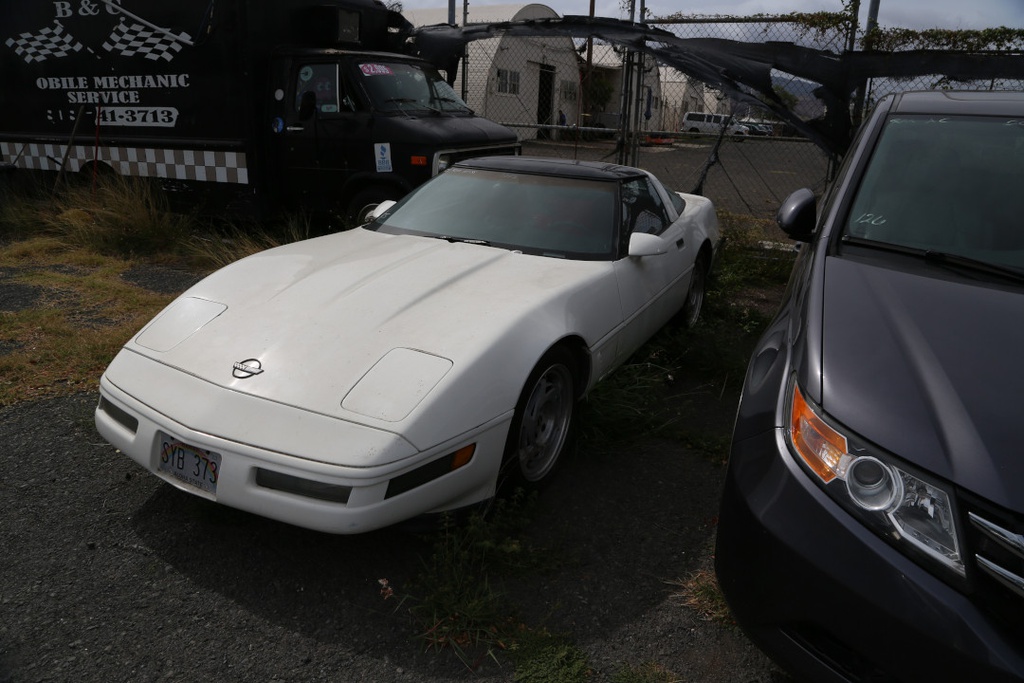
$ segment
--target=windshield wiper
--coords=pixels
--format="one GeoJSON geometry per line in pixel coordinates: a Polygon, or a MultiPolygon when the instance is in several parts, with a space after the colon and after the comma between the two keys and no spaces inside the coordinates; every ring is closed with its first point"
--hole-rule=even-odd
{"type": "Polygon", "coordinates": [[[925,260],[949,266],[964,268],[991,275],[1007,278],[1017,282],[1024,282],[1024,271],[1011,267],[993,263],[958,254],[945,252],[929,249],[923,255],[925,260]]]}
{"type": "MultiPolygon", "coordinates": [[[[402,97],[397,97],[393,98],[384,99],[384,103],[391,104],[407,105],[414,104],[420,105],[412,109],[425,109],[438,114],[443,113],[439,110],[414,98],[402,97]]],[[[401,111],[405,112],[406,111],[405,107],[400,107],[401,111]]]]}
{"type": "Polygon", "coordinates": [[[473,110],[460,100],[455,98],[439,96],[436,96],[432,99],[440,102],[455,105],[454,110],[457,111],[462,111],[470,113],[473,113],[473,110]]]}
{"type": "Polygon", "coordinates": [[[842,239],[843,243],[866,247],[919,257],[928,262],[939,264],[944,266],[970,270],[986,274],[1009,279],[1016,282],[1024,282],[1024,271],[1010,266],[1006,266],[958,254],[932,249],[921,248],[867,239],[844,234],[842,239]]]}
{"type": "Polygon", "coordinates": [[[436,235],[435,238],[444,240],[450,243],[462,243],[486,246],[491,246],[491,243],[485,240],[468,238],[462,238],[445,235],[436,235]]]}

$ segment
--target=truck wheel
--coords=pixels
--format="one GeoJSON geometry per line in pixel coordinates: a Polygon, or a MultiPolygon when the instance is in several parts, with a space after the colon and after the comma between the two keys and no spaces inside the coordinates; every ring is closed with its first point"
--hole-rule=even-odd
{"type": "Polygon", "coordinates": [[[380,203],[387,200],[398,200],[401,196],[398,190],[382,187],[370,187],[355,194],[348,206],[347,216],[352,225],[363,225],[367,220],[368,214],[380,203]]]}

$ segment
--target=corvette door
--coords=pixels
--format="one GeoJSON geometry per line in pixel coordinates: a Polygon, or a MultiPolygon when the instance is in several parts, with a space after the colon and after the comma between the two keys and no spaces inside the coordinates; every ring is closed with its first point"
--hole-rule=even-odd
{"type": "Polygon", "coordinates": [[[682,221],[670,222],[671,214],[653,185],[645,177],[631,180],[623,185],[621,214],[624,235],[640,232],[656,235],[664,241],[665,253],[639,257],[625,255],[614,264],[621,304],[626,321],[617,347],[619,360],[623,360],[656,333],[683,305],[693,264],[695,246],[686,243],[682,221]]]}

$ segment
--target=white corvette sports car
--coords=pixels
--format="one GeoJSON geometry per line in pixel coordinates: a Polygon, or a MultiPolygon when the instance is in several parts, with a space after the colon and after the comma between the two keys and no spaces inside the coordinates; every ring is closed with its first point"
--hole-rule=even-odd
{"type": "Polygon", "coordinates": [[[181,295],[128,342],[103,374],[95,420],[102,437],[152,473],[190,493],[287,523],[332,533],[362,533],[416,516],[475,504],[494,495],[500,480],[536,485],[552,472],[564,446],[577,400],[676,315],[689,325],[697,320],[719,239],[715,208],[704,196],[670,193],[646,171],[617,165],[521,157],[491,157],[460,162],[398,203],[384,203],[364,227],[264,251],[219,270],[181,295]]]}

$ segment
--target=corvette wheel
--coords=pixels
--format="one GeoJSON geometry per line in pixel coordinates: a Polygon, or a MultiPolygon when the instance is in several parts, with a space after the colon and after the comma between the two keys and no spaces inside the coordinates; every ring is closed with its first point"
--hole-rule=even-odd
{"type": "Polygon", "coordinates": [[[707,264],[705,258],[699,258],[694,266],[690,284],[680,318],[686,328],[693,328],[698,322],[705,296],[707,280],[707,264]]]}
{"type": "Polygon", "coordinates": [[[542,482],[555,468],[569,438],[576,398],[572,356],[566,350],[555,348],[543,357],[529,377],[516,408],[506,445],[505,460],[505,479],[520,485],[534,486],[542,482]]]}

